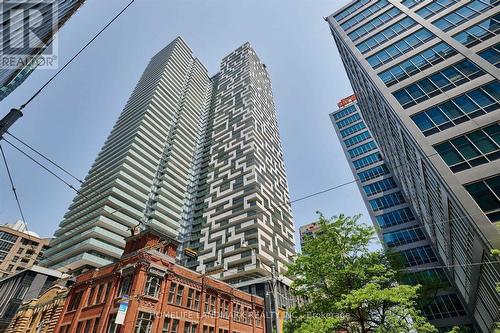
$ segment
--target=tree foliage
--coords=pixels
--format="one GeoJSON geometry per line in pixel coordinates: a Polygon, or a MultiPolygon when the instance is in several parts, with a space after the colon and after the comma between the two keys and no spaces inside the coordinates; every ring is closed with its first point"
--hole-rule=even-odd
{"type": "Polygon", "coordinates": [[[291,311],[292,319],[287,322],[287,332],[317,332],[321,333],[345,331],[355,333],[386,333],[417,332],[428,333],[437,331],[421,314],[416,305],[420,286],[412,286],[396,283],[398,273],[394,268],[388,255],[381,251],[369,252],[369,245],[374,235],[373,228],[358,223],[359,216],[353,217],[339,216],[328,220],[320,214],[319,231],[315,236],[306,240],[301,253],[289,267],[288,274],[294,277],[293,289],[295,294],[307,299],[307,303],[291,311]]]}

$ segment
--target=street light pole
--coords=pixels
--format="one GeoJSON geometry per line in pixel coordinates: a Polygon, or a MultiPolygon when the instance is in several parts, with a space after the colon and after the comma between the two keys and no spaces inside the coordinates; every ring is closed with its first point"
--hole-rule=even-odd
{"type": "MultiPolygon", "coordinates": [[[[275,264],[271,264],[271,284],[272,290],[273,304],[275,311],[276,333],[281,333],[281,328],[279,324],[279,314],[278,310],[279,306],[278,301],[278,296],[277,283],[278,279],[276,275],[275,266],[275,264]]],[[[248,242],[242,242],[242,247],[247,249],[248,245],[249,247],[248,242]]],[[[255,252],[255,248],[251,251],[255,252]]],[[[269,271],[263,267],[268,273],[269,271]]],[[[261,261],[259,260],[261,259],[257,258],[255,259],[261,261]]]]}
{"type": "Polygon", "coordinates": [[[279,321],[279,304],[278,299],[277,280],[275,268],[274,264],[271,266],[272,270],[271,274],[272,280],[273,294],[275,313],[276,329],[276,333],[281,333],[281,329],[279,321]]]}

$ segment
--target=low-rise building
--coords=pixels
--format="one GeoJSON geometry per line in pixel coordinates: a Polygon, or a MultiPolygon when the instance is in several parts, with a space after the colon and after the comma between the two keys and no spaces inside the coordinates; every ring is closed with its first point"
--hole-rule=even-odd
{"type": "Polygon", "coordinates": [[[148,333],[152,332],[175,333],[179,332],[200,333],[265,333],[263,315],[264,299],[239,290],[225,283],[195,272],[174,263],[178,242],[153,229],[147,229],[126,239],[125,252],[118,262],[95,270],[86,272],[78,276],[70,292],[59,321],[56,333],[80,333],[85,332],[100,333],[135,332],[148,333]]]}
{"type": "Polygon", "coordinates": [[[0,278],[11,275],[37,264],[42,255],[44,250],[48,248],[49,239],[42,238],[37,234],[28,230],[26,224],[20,220],[13,224],[8,224],[0,225],[0,278]]]}
{"type": "Polygon", "coordinates": [[[5,333],[36,333],[40,332],[47,333],[53,333],[56,327],[59,318],[65,303],[68,292],[68,288],[62,285],[54,284],[54,285],[41,294],[40,297],[31,300],[21,305],[18,310],[7,329],[5,333]]]}
{"type": "Polygon", "coordinates": [[[0,332],[4,332],[7,328],[12,320],[15,316],[21,304],[38,297],[49,288],[59,279],[67,277],[67,275],[55,270],[34,265],[31,267],[0,280],[0,332]]]}

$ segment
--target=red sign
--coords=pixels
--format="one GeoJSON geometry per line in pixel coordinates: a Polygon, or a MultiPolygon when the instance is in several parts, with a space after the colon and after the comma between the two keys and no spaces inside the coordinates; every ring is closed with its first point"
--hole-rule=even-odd
{"type": "Polygon", "coordinates": [[[341,108],[355,101],[356,101],[356,97],[354,94],[350,96],[342,99],[337,104],[339,108],[341,108]]]}

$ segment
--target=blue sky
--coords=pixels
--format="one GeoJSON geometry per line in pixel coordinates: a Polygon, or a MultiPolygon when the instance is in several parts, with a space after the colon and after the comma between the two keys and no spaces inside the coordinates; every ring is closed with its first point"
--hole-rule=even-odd
{"type": "MultiPolygon", "coordinates": [[[[353,179],[352,175],[328,116],[335,108],[338,100],[351,94],[351,88],[326,22],[322,19],[349,1],[343,0],[168,0],[140,0],[135,3],[68,68],[24,110],[25,115],[10,131],[34,146],[83,179],[151,56],[180,34],[212,73],[217,72],[221,58],[246,41],[251,43],[270,72],[277,109],[291,196],[291,200],[353,179]]],[[[73,191],[22,156],[4,145],[30,229],[44,236],[52,236],[74,195],[73,191]]],[[[58,35],[59,64],[63,64],[128,2],[120,0],[105,1],[87,0],[81,9],[71,18],[58,35]]],[[[314,221],[318,210],[329,216],[343,213],[349,215],[363,213],[362,221],[369,223],[369,218],[356,185],[351,185],[293,204],[296,227],[314,221]]],[[[37,70],[16,90],[0,103],[0,113],[2,117],[11,107],[18,107],[53,74],[53,70],[37,70]]],[[[0,223],[10,223],[20,218],[3,166],[0,170],[0,223]]]]}

